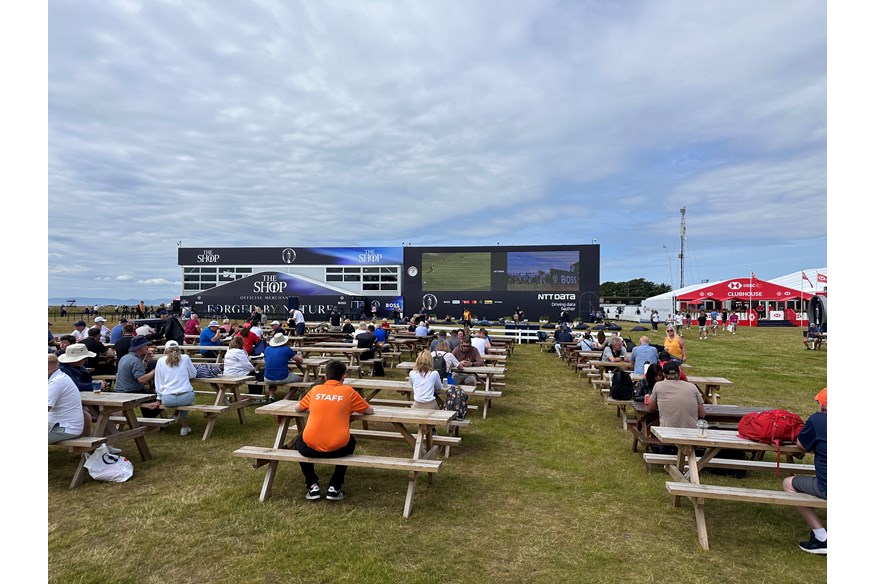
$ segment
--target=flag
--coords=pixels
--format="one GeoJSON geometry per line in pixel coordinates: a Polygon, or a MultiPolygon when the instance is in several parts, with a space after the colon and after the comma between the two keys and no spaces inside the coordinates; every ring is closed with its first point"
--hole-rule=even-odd
{"type": "Polygon", "coordinates": [[[813,285],[805,273],[806,272],[801,272],[802,276],[802,279],[806,281],[810,286],[810,287],[814,287],[813,285]]]}
{"type": "Polygon", "coordinates": [[[819,273],[817,271],[817,282],[822,283],[827,283],[827,276],[819,273]]]}
{"type": "Polygon", "coordinates": [[[753,286],[755,287],[760,288],[760,284],[754,272],[751,272],[751,279],[753,282],[753,286]]]}

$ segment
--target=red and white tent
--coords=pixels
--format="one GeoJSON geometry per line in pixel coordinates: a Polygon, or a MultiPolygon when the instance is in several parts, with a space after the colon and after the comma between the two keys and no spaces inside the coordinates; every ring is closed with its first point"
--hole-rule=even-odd
{"type": "Polygon", "coordinates": [[[811,298],[812,294],[759,279],[739,278],[734,278],[687,292],[676,297],[676,301],[689,302],[701,302],[707,300],[722,302],[728,300],[757,303],[768,301],[782,301],[800,298],[807,300],[811,298]]]}

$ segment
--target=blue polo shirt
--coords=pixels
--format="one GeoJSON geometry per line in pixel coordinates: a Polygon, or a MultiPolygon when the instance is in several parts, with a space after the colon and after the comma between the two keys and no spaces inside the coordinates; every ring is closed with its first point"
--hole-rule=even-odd
{"type": "MultiPolygon", "coordinates": [[[[216,333],[208,327],[201,332],[199,338],[199,344],[202,346],[220,346],[220,341],[213,341],[211,340],[216,333]]],[[[200,350],[201,354],[205,354],[208,350],[200,350]]]]}
{"type": "Polygon", "coordinates": [[[289,347],[284,345],[279,347],[267,346],[264,352],[265,365],[264,372],[265,379],[272,380],[282,380],[287,378],[289,374],[288,364],[290,360],[298,353],[289,347]]]}
{"type": "Polygon", "coordinates": [[[815,412],[809,418],[798,436],[798,440],[806,450],[814,452],[814,465],[818,484],[825,494],[827,493],[827,414],[822,412],[815,412]]]}

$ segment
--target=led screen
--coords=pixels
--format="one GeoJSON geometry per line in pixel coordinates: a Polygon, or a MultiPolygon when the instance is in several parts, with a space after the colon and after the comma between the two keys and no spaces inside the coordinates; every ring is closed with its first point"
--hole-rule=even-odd
{"type": "Polygon", "coordinates": [[[577,291],[579,287],[579,254],[577,250],[562,251],[528,252],[507,252],[507,291],[577,291]]]}
{"type": "Polygon", "coordinates": [[[455,253],[423,253],[421,270],[422,276],[422,289],[433,291],[491,291],[491,254],[487,252],[457,252],[455,253]]]}

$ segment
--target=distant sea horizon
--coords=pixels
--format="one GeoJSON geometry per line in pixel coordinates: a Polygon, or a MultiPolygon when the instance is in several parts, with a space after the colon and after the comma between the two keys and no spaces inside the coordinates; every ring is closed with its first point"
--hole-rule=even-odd
{"type": "Polygon", "coordinates": [[[92,297],[75,297],[71,296],[66,298],[60,297],[52,297],[48,298],[48,306],[55,306],[68,305],[68,300],[75,300],[74,306],[83,307],[87,306],[92,307],[96,304],[100,306],[109,306],[136,305],[142,300],[146,306],[156,306],[163,303],[166,305],[172,303],[172,299],[151,299],[145,298],[123,299],[92,297]]]}

